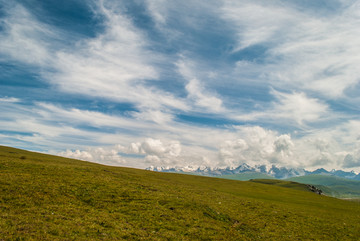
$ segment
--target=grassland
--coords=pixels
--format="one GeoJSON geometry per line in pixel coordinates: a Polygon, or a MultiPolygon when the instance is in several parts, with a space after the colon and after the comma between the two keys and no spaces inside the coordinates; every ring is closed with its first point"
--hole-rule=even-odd
{"type": "Polygon", "coordinates": [[[280,180],[276,179],[254,179],[249,181],[253,182],[260,183],[264,184],[277,186],[282,187],[289,188],[302,191],[310,191],[308,185],[300,183],[289,181],[280,180]]]}
{"type": "Polygon", "coordinates": [[[217,177],[220,178],[228,179],[232,180],[247,181],[253,179],[275,179],[275,178],[269,175],[257,172],[246,172],[242,173],[229,175],[224,175],[217,177]]]}
{"type": "Polygon", "coordinates": [[[360,198],[360,181],[343,178],[330,175],[320,175],[312,174],[314,175],[309,175],[297,177],[290,178],[286,180],[307,184],[311,184],[316,186],[323,190],[325,194],[331,196],[341,198],[360,198]]]}
{"type": "Polygon", "coordinates": [[[0,240],[119,240],[124,239],[141,240],[357,240],[360,232],[360,203],[346,201],[319,195],[310,192],[252,182],[244,182],[214,178],[167,173],[159,173],[134,169],[104,166],[92,163],[46,155],[0,146],[0,240]]]}

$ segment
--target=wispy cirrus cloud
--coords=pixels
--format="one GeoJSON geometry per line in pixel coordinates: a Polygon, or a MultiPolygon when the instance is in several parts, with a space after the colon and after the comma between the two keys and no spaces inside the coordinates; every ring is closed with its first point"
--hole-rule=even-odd
{"type": "Polygon", "coordinates": [[[0,23],[2,30],[0,33],[0,53],[15,61],[20,61],[27,64],[44,66],[51,60],[49,50],[51,47],[51,43],[53,40],[58,38],[56,31],[53,31],[50,26],[37,20],[34,16],[32,16],[28,10],[21,5],[16,3],[4,3],[3,4],[6,16],[0,23]]]}
{"type": "Polygon", "coordinates": [[[322,103],[319,99],[307,97],[305,93],[294,93],[286,94],[288,93],[283,93],[273,90],[272,93],[275,97],[277,101],[274,104],[274,108],[271,112],[275,115],[275,118],[292,120],[301,125],[305,122],[315,122],[319,121],[323,118],[330,118],[329,109],[326,103],[322,103]]]}
{"type": "Polygon", "coordinates": [[[1,97],[0,100],[0,102],[8,102],[13,103],[20,102],[20,99],[13,97],[1,97]]]}
{"type": "MultiPolygon", "coordinates": [[[[38,17],[37,7],[31,10],[19,0],[11,3],[0,0],[3,5],[0,27],[0,67],[17,68],[21,73],[15,76],[1,75],[6,80],[0,92],[0,143],[23,147],[36,146],[40,149],[67,156],[108,164],[141,167],[152,165],[235,165],[245,162],[260,164],[276,164],[315,168],[321,166],[332,168],[359,168],[359,122],[358,118],[359,62],[359,3],[355,1],[332,1],[318,9],[315,4],[293,1],[209,1],[200,3],[189,1],[123,1],[107,0],[86,2],[92,6],[90,19],[96,19],[93,33],[73,37],[74,31],[38,17]],[[32,80],[25,73],[29,66],[41,85],[27,88],[24,83],[32,80]]],[[[65,19],[66,15],[51,16],[59,22],[65,19]]]]}
{"type": "Polygon", "coordinates": [[[231,26],[236,34],[237,40],[237,44],[233,51],[239,51],[250,46],[268,43],[276,44],[277,37],[280,37],[279,33],[287,29],[291,28],[292,23],[297,23],[296,19],[302,17],[300,13],[288,8],[282,7],[276,4],[267,3],[263,1],[257,2],[247,1],[224,1],[224,5],[221,9],[223,18],[231,23],[231,26]]]}
{"type": "Polygon", "coordinates": [[[217,97],[215,92],[211,93],[205,88],[203,83],[197,78],[192,69],[194,67],[194,63],[191,61],[183,58],[183,59],[177,62],[176,66],[178,67],[178,71],[183,78],[187,81],[185,88],[187,92],[187,96],[189,100],[193,102],[197,106],[212,113],[215,113],[224,111],[222,104],[222,100],[218,97],[217,97]]]}
{"type": "Polygon", "coordinates": [[[176,98],[172,93],[165,92],[153,86],[146,86],[147,80],[158,79],[160,74],[155,64],[161,60],[161,55],[150,50],[147,42],[145,33],[134,26],[129,18],[123,14],[114,1],[104,1],[99,3],[98,14],[104,17],[104,31],[94,38],[85,40],[78,42],[77,51],[62,51],[57,53],[58,61],[56,65],[57,70],[46,77],[53,83],[59,86],[63,91],[85,95],[110,99],[114,101],[135,103],[140,109],[145,108],[145,109],[152,108],[158,109],[164,107],[186,109],[186,106],[181,99],[176,98]]]}
{"type": "Polygon", "coordinates": [[[261,64],[263,80],[275,87],[285,86],[295,89],[315,92],[327,98],[335,98],[344,97],[344,91],[358,83],[357,68],[360,59],[354,53],[359,52],[359,47],[357,43],[359,39],[359,5],[356,1],[351,3],[344,1],[343,7],[331,14],[321,14],[315,15],[313,11],[306,11],[302,8],[296,8],[293,3],[283,4],[263,2],[254,3],[249,1],[236,2],[226,1],[222,10],[223,16],[233,27],[237,37],[237,46],[233,51],[239,51],[252,46],[265,46],[265,64],[261,64]]]}
{"type": "Polygon", "coordinates": [[[273,130],[255,126],[233,126],[232,130],[226,129],[217,129],[180,124],[173,121],[165,125],[150,124],[146,121],[134,121],[127,117],[112,116],[97,112],[77,109],[65,109],[48,104],[40,103],[30,109],[26,106],[7,102],[7,109],[2,104],[1,111],[6,113],[0,122],[2,126],[7,126],[7,132],[1,135],[2,141],[13,142],[15,138],[30,148],[34,142],[59,155],[112,165],[123,165],[143,168],[150,165],[188,165],[235,166],[245,162],[252,164],[282,165],[312,168],[320,167],[343,168],[356,168],[359,141],[359,137],[356,133],[360,126],[358,122],[352,121],[334,128],[300,135],[287,133],[283,134],[273,130]],[[55,146],[59,149],[68,149],[60,152],[51,148],[55,146]],[[124,128],[131,130],[138,130],[135,132],[124,132],[124,128]],[[109,127],[113,130],[107,134],[104,130],[109,127]],[[130,156],[133,154],[143,155],[138,157],[130,156]],[[92,129],[99,126],[101,129],[92,129]],[[130,154],[124,156],[120,153],[130,154]],[[88,129],[83,126],[93,127],[88,129]],[[202,146],[197,146],[200,142],[202,146]],[[210,134],[211,138],[207,138],[210,134]]]}
{"type": "Polygon", "coordinates": [[[261,121],[265,119],[269,122],[280,122],[284,125],[303,129],[303,128],[307,129],[307,126],[317,123],[338,118],[330,109],[328,105],[319,99],[310,97],[303,92],[284,93],[272,89],[270,93],[275,98],[265,109],[248,113],[242,113],[232,117],[236,119],[247,121],[261,121]]]}
{"type": "Polygon", "coordinates": [[[20,4],[15,3],[8,7],[8,15],[2,23],[3,27],[0,52],[17,61],[34,65],[42,69],[41,75],[43,79],[65,92],[109,99],[118,102],[129,102],[134,103],[140,108],[153,108],[158,109],[164,107],[186,109],[185,103],[171,93],[165,92],[154,86],[147,86],[145,81],[159,78],[159,71],[156,66],[162,59],[162,55],[150,50],[145,33],[135,27],[127,16],[121,13],[122,9],[113,1],[102,1],[97,4],[96,15],[103,17],[103,30],[96,37],[79,40],[73,47],[60,44],[61,40],[71,36],[71,33],[61,32],[52,26],[41,22],[20,4]]]}

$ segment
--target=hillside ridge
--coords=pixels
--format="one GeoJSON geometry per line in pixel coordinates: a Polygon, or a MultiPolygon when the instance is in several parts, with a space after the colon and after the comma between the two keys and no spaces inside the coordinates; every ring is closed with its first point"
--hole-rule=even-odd
{"type": "Polygon", "coordinates": [[[162,240],[285,240],[313,239],[336,240],[356,240],[360,231],[360,204],[353,202],[345,201],[314,194],[310,192],[252,182],[242,182],[209,177],[154,172],[130,168],[114,167],[5,147],[0,147],[0,237],[5,240],[118,240],[131,239],[162,240]]]}

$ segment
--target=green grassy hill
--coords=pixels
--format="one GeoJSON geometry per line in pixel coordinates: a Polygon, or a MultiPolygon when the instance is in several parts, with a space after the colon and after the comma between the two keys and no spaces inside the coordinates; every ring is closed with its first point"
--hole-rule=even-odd
{"type": "Polygon", "coordinates": [[[126,168],[112,167],[4,147],[0,147],[0,240],[119,240],[123,239],[168,240],[321,240],[357,240],[360,232],[360,204],[319,195],[310,192],[252,182],[245,182],[197,176],[155,172],[126,168]]]}
{"type": "Polygon", "coordinates": [[[287,180],[306,184],[310,184],[314,185],[323,190],[326,195],[342,198],[360,197],[360,181],[352,180],[347,179],[330,175],[322,175],[315,174],[309,175],[299,177],[295,177],[287,179],[287,180]]]}
{"type": "Polygon", "coordinates": [[[310,191],[308,185],[300,183],[289,181],[280,180],[276,179],[254,179],[249,181],[259,183],[265,184],[277,186],[281,187],[290,188],[295,190],[306,191],[310,191]]]}
{"type": "Polygon", "coordinates": [[[246,172],[237,174],[229,175],[224,175],[217,177],[220,178],[228,179],[232,180],[247,181],[253,179],[276,179],[273,177],[262,173],[256,172],[246,172]]]}

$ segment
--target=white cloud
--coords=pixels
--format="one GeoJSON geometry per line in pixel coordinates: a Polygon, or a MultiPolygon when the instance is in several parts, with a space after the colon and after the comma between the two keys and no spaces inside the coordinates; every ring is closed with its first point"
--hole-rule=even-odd
{"type": "Polygon", "coordinates": [[[143,142],[133,143],[132,142],[128,149],[129,153],[142,154],[146,155],[145,162],[150,163],[151,160],[156,161],[156,163],[161,164],[177,163],[176,158],[180,156],[181,152],[181,144],[177,141],[171,141],[164,143],[158,139],[147,138],[143,142]]]}
{"type": "MultiPolygon", "coordinates": [[[[95,127],[109,127],[134,128],[140,128],[144,125],[138,122],[134,122],[132,118],[123,117],[121,116],[109,115],[99,112],[95,111],[83,110],[75,108],[67,109],[47,103],[39,102],[37,104],[37,108],[32,110],[48,121],[52,120],[53,121],[60,120],[64,123],[81,124],[86,124],[95,127]]],[[[149,127],[154,127],[150,125],[149,127]]]]}
{"type": "Polygon", "coordinates": [[[171,123],[174,117],[172,114],[168,113],[158,110],[144,110],[146,111],[138,112],[134,112],[133,111],[132,116],[138,120],[149,121],[162,125],[163,124],[171,123]]]}
{"type": "Polygon", "coordinates": [[[20,102],[20,99],[13,97],[1,97],[0,100],[0,102],[8,102],[13,103],[20,102]]]}
{"type": "MultiPolygon", "coordinates": [[[[204,19],[212,16],[217,8],[221,5],[221,1],[208,0],[203,2],[201,1],[195,1],[197,2],[187,0],[183,1],[163,0],[145,0],[145,5],[150,15],[155,22],[156,26],[160,28],[164,33],[168,34],[169,32],[178,36],[184,36],[184,32],[179,31],[171,25],[176,21],[176,25],[180,24],[181,26],[185,26],[189,28],[197,29],[201,28],[201,23],[205,23],[204,19]]],[[[170,36],[170,40],[173,36],[170,36]]]]}
{"type": "Polygon", "coordinates": [[[110,115],[95,111],[91,111],[74,108],[65,108],[61,106],[56,106],[52,104],[39,102],[32,106],[23,105],[21,99],[20,102],[5,102],[0,105],[0,111],[2,114],[0,120],[0,126],[6,127],[6,132],[21,132],[27,134],[16,138],[32,143],[36,143],[53,150],[54,146],[65,149],[79,147],[83,148],[89,145],[107,145],[118,143],[127,146],[131,140],[140,140],[147,136],[151,137],[155,140],[163,140],[169,139],[176,142],[163,145],[169,155],[176,156],[178,144],[176,140],[187,143],[190,145],[200,144],[199,140],[203,140],[201,146],[213,146],[222,135],[227,136],[226,132],[220,136],[221,131],[203,127],[193,127],[189,125],[178,123],[172,120],[159,123],[145,119],[134,119],[130,116],[124,116],[110,115]],[[213,133],[214,139],[210,140],[206,137],[208,133],[213,133]],[[96,127],[96,129],[88,129],[85,127],[96,127]],[[111,128],[111,132],[107,131],[111,128]]]}
{"type": "Polygon", "coordinates": [[[68,32],[59,34],[59,29],[41,22],[20,4],[6,4],[6,13],[1,23],[0,50],[2,57],[38,66],[42,69],[39,77],[66,92],[93,97],[105,98],[116,103],[125,102],[133,104],[137,110],[123,116],[76,108],[69,108],[47,103],[27,103],[14,97],[0,97],[0,122],[1,130],[0,139],[2,143],[13,143],[15,139],[23,145],[30,146],[35,143],[45,149],[59,148],[55,151],[76,148],[61,153],[66,156],[109,164],[142,167],[152,164],[161,165],[236,165],[242,162],[258,164],[276,164],[290,166],[358,168],[360,122],[349,115],[338,115],[331,109],[331,101],[346,97],[357,107],[358,101],[346,95],[346,91],[358,83],[360,58],[355,53],[359,53],[359,2],[325,16],[299,10],[287,3],[263,1],[224,1],[223,8],[218,8],[219,2],[194,3],[188,2],[146,1],[146,6],[157,27],[157,37],[165,39],[166,45],[160,52],[155,52],[159,45],[152,43],[146,31],[136,27],[135,19],[125,13],[117,1],[104,0],[97,3],[95,11],[99,18],[104,20],[102,32],[98,32],[95,37],[82,39],[73,46],[63,46],[60,42],[70,37],[68,32]],[[225,35],[232,30],[236,40],[236,46],[228,52],[232,40],[227,39],[217,67],[211,66],[200,52],[192,53],[193,44],[184,31],[211,31],[202,27],[209,24],[208,19],[219,25],[227,20],[225,35]],[[177,114],[194,112],[221,115],[224,119],[246,121],[248,126],[236,126],[208,127],[178,122],[177,114]],[[260,45],[264,50],[258,60],[228,60],[239,56],[235,53],[260,45]],[[163,91],[172,89],[155,82],[173,81],[162,76],[165,71],[166,76],[180,74],[182,83],[181,93],[163,91]],[[186,49],[176,49],[172,38],[180,36],[186,49]],[[245,97],[241,96],[246,90],[253,91],[254,86],[265,90],[245,97]],[[286,126],[300,128],[300,133],[282,131],[286,126]],[[252,107],[242,108],[248,103],[253,103],[255,111],[250,111],[252,107]],[[276,126],[271,129],[251,125],[276,126]],[[252,99],[245,103],[237,103],[246,98],[252,99]],[[174,19],[182,23],[180,27],[174,24],[174,19]],[[195,58],[179,56],[179,52],[195,58]],[[221,20],[214,14],[222,13],[221,20]],[[237,104],[230,110],[231,102],[237,104]],[[130,154],[140,155],[133,159],[130,154]],[[333,123],[319,126],[328,121],[333,123]],[[121,156],[121,152],[131,156],[121,156]]]}
{"type": "Polygon", "coordinates": [[[150,139],[146,139],[141,145],[141,149],[142,149],[144,153],[146,153],[159,156],[163,155],[166,151],[166,149],[163,145],[163,143],[159,140],[157,140],[149,138],[150,139]]]}
{"type": "Polygon", "coordinates": [[[293,93],[289,94],[283,93],[276,91],[272,91],[272,93],[276,98],[278,102],[274,104],[274,110],[270,111],[269,116],[272,112],[278,118],[287,119],[291,119],[295,121],[299,124],[303,124],[303,122],[310,122],[319,121],[319,119],[324,118],[324,116],[328,114],[328,106],[319,100],[315,98],[311,98],[307,97],[305,93],[293,93]]]}
{"type": "Polygon", "coordinates": [[[329,108],[327,104],[323,103],[320,99],[308,97],[304,92],[283,93],[278,91],[272,90],[271,93],[275,100],[261,111],[257,111],[241,114],[230,115],[232,118],[247,121],[263,121],[275,123],[282,123],[282,125],[301,127],[302,129],[307,124],[314,123],[335,118],[336,116],[329,108]]]}
{"type": "Polygon", "coordinates": [[[152,85],[147,85],[148,80],[158,79],[160,75],[160,71],[156,66],[165,59],[159,54],[150,49],[150,44],[144,32],[134,26],[131,19],[122,13],[122,9],[113,1],[104,1],[99,4],[98,14],[105,17],[104,24],[104,31],[94,38],[90,39],[86,39],[77,43],[76,49],[58,51],[56,57],[56,71],[52,73],[48,73],[45,77],[55,85],[60,87],[63,91],[96,97],[101,97],[117,102],[127,102],[134,103],[136,107],[144,112],[151,111],[158,111],[170,108],[185,110],[188,108],[185,102],[181,99],[152,85]]]}
{"type": "Polygon", "coordinates": [[[32,106],[24,105],[20,102],[3,102],[0,106],[0,111],[2,114],[0,118],[0,129],[8,133],[6,139],[8,141],[15,137],[21,142],[29,143],[29,146],[34,143],[47,149],[54,149],[54,147],[60,149],[75,148],[84,148],[90,145],[104,145],[113,144],[112,140],[115,136],[118,141],[123,142],[136,134],[132,133],[127,133],[117,134],[118,130],[128,129],[140,131],[145,128],[160,128],[148,123],[140,123],[126,117],[107,115],[99,112],[75,109],[67,109],[49,104],[43,103],[38,103],[32,106]],[[112,133],[106,133],[104,129],[112,127],[112,133]],[[95,127],[99,127],[95,130],[88,130],[86,126],[95,127]]]}
{"type": "Polygon", "coordinates": [[[347,154],[344,159],[342,167],[347,168],[352,168],[356,167],[356,168],[360,167],[360,154],[358,150],[356,153],[352,154],[347,154]]]}
{"type": "Polygon", "coordinates": [[[290,135],[286,134],[284,135],[282,135],[278,136],[274,142],[275,150],[276,152],[284,154],[285,153],[289,153],[287,154],[291,155],[291,150],[294,146],[294,145],[291,139],[290,135]]]}
{"type": "Polygon", "coordinates": [[[22,142],[29,143],[29,149],[35,143],[50,150],[56,146],[59,150],[63,149],[76,148],[76,151],[59,152],[64,156],[111,165],[119,165],[143,168],[152,165],[187,166],[185,165],[235,166],[245,162],[252,165],[261,164],[314,168],[320,167],[333,168],[350,168],[359,169],[357,164],[360,142],[359,132],[360,128],[359,121],[349,121],[334,127],[306,132],[299,136],[282,133],[257,126],[237,126],[225,129],[217,129],[180,124],[172,121],[164,125],[151,125],[147,122],[135,121],[117,116],[110,116],[102,113],[72,109],[64,109],[47,104],[40,103],[34,107],[29,108],[18,103],[5,102],[0,106],[0,110],[3,114],[0,120],[0,126],[6,126],[8,132],[16,132],[0,135],[0,143],[14,143],[14,137],[18,140],[15,146],[22,142]],[[101,127],[115,127],[118,123],[121,128],[137,129],[137,133],[109,133],[76,128],[73,124],[82,124],[101,127]],[[131,154],[140,154],[138,158],[132,158],[131,154]],[[118,153],[128,153],[130,156],[122,156],[118,153]],[[140,136],[150,136],[145,139],[140,136]],[[22,132],[31,134],[21,135],[22,132]],[[104,147],[90,147],[91,145],[104,147]],[[113,146],[114,142],[120,145],[113,146]]]}
{"type": "Polygon", "coordinates": [[[126,161],[118,154],[118,150],[110,148],[106,148],[98,147],[100,148],[95,148],[89,149],[85,151],[75,150],[76,151],[66,150],[67,151],[57,153],[57,155],[66,157],[71,158],[83,160],[93,162],[99,163],[107,165],[113,165],[117,166],[126,164],[126,161]]]}
{"type": "Polygon", "coordinates": [[[6,17],[1,20],[0,25],[3,29],[0,33],[0,54],[5,55],[14,60],[23,62],[28,64],[46,66],[51,62],[51,56],[50,49],[53,47],[50,40],[55,40],[58,38],[58,34],[48,25],[39,21],[27,11],[24,7],[19,4],[13,3],[11,4],[7,3],[3,5],[6,12],[6,17]]]}
{"type": "Polygon", "coordinates": [[[178,71],[188,82],[185,87],[188,94],[188,97],[196,106],[204,108],[208,111],[216,113],[224,111],[224,109],[222,106],[222,100],[216,96],[216,93],[210,93],[199,80],[198,80],[193,72],[192,68],[194,68],[194,63],[188,60],[182,60],[177,62],[178,71]]]}
{"type": "Polygon", "coordinates": [[[132,24],[130,19],[116,11],[116,6],[112,6],[107,8],[103,4],[99,4],[99,14],[105,17],[105,30],[95,38],[84,40],[79,42],[76,50],[57,52],[57,67],[58,71],[54,74],[48,77],[54,84],[59,86],[64,91],[84,94],[92,96],[99,96],[121,101],[126,101],[130,100],[136,102],[152,95],[151,91],[146,90],[142,85],[142,80],[158,78],[158,74],[155,68],[149,63],[154,54],[147,50],[145,36],[137,29],[132,24]]]}
{"type": "Polygon", "coordinates": [[[66,157],[78,159],[110,165],[123,165],[144,168],[151,164],[163,165],[172,164],[176,164],[177,162],[176,158],[181,154],[181,146],[179,142],[175,141],[170,141],[164,144],[161,140],[148,138],[140,142],[136,143],[132,143],[127,147],[120,145],[105,147],[93,147],[83,151],[79,150],[72,151],[68,150],[56,153],[58,155],[66,157]],[[144,155],[144,158],[131,157],[131,154],[140,154],[144,155]],[[120,154],[125,153],[130,155],[125,157],[120,154]]]}
{"type": "Polygon", "coordinates": [[[113,1],[106,0],[97,3],[96,14],[104,19],[104,30],[93,38],[85,38],[76,42],[74,46],[62,44],[65,40],[72,37],[70,33],[62,32],[55,27],[38,21],[29,11],[19,4],[7,4],[6,11],[7,15],[3,18],[0,42],[0,53],[22,63],[31,64],[41,68],[41,78],[49,82],[63,91],[83,95],[106,98],[116,102],[132,102],[141,110],[172,108],[185,110],[188,108],[183,100],[154,86],[147,85],[145,81],[159,79],[159,71],[156,66],[164,59],[161,55],[151,50],[145,33],[134,26],[131,19],[122,13],[122,9],[113,1]]]}
{"type": "Polygon", "coordinates": [[[66,151],[58,153],[58,155],[70,158],[82,160],[89,161],[94,161],[94,159],[92,155],[88,152],[86,151],[74,150],[76,151],[67,150],[66,151]]]}
{"type": "Polygon", "coordinates": [[[195,79],[191,79],[185,87],[188,92],[188,97],[191,99],[195,100],[195,104],[199,106],[213,111],[218,112],[222,110],[222,103],[221,99],[217,98],[218,97],[213,96],[205,91],[199,80],[195,79]]]}
{"type": "Polygon", "coordinates": [[[294,12],[289,9],[280,8],[277,6],[273,6],[270,4],[262,4],[258,2],[254,3],[253,1],[224,1],[224,5],[221,10],[223,18],[231,22],[237,34],[238,40],[238,45],[233,51],[237,51],[253,45],[259,44],[273,40],[282,29],[288,29],[296,18],[295,17],[298,13],[294,17],[294,12]]]}
{"type": "Polygon", "coordinates": [[[149,165],[161,166],[165,164],[165,165],[169,164],[166,160],[165,162],[161,160],[158,156],[154,155],[147,155],[145,158],[145,162],[148,163],[149,163],[149,165]]]}
{"type": "Polygon", "coordinates": [[[156,22],[156,24],[160,26],[166,24],[167,18],[167,2],[169,1],[163,0],[147,0],[144,2],[146,2],[149,12],[156,22]]]}
{"type": "Polygon", "coordinates": [[[219,151],[219,155],[223,165],[233,166],[237,166],[242,163],[245,163],[253,165],[258,165],[265,164],[269,165],[275,163],[280,164],[294,165],[292,158],[293,143],[289,135],[279,135],[273,131],[264,129],[258,126],[250,127],[244,127],[238,126],[236,135],[241,138],[238,139],[225,141],[220,147],[219,151]]]}
{"type": "Polygon", "coordinates": [[[313,91],[327,98],[338,98],[344,96],[344,91],[358,83],[360,57],[353,54],[359,52],[360,48],[357,44],[360,40],[359,16],[359,3],[344,4],[343,8],[332,14],[326,15],[314,14],[295,7],[289,3],[267,2],[261,1],[257,2],[249,1],[236,2],[232,1],[225,1],[224,7],[221,9],[223,18],[232,26],[237,37],[238,47],[233,51],[238,51],[251,46],[261,45],[265,47],[266,51],[264,55],[265,62],[259,66],[262,70],[263,75],[259,76],[268,84],[280,88],[284,86],[304,91],[313,91]]]}
{"type": "Polygon", "coordinates": [[[221,162],[222,165],[231,166],[236,166],[242,162],[240,161],[246,161],[244,156],[243,154],[249,147],[245,140],[241,139],[237,139],[232,141],[230,140],[226,141],[220,146],[219,151],[219,157],[222,163],[221,162]]]}
{"type": "Polygon", "coordinates": [[[252,165],[265,165],[270,166],[274,164],[279,166],[296,167],[305,168],[311,170],[322,167],[329,169],[344,169],[349,170],[353,169],[359,171],[360,167],[359,141],[353,140],[352,145],[343,145],[339,137],[353,131],[353,129],[345,129],[343,124],[332,132],[328,130],[321,131],[294,138],[289,134],[281,134],[275,131],[262,128],[258,126],[240,126],[236,127],[237,131],[234,136],[234,139],[223,141],[218,150],[219,166],[237,166],[242,163],[246,163],[252,165]]]}

